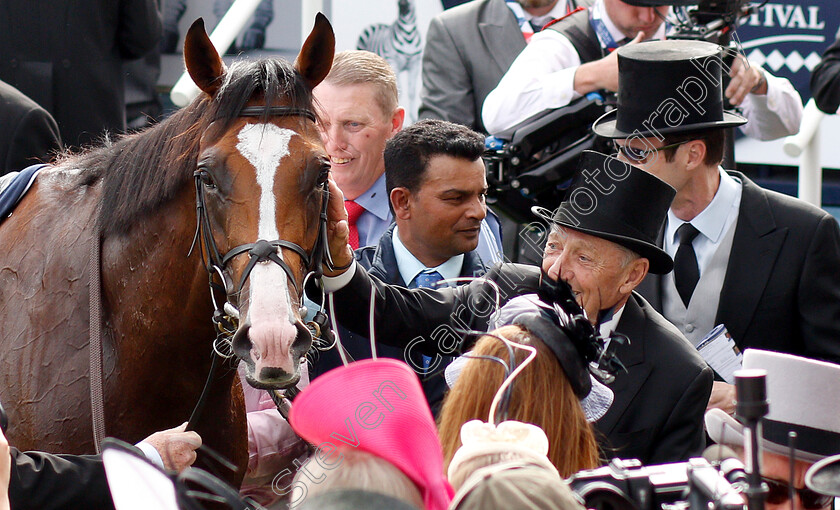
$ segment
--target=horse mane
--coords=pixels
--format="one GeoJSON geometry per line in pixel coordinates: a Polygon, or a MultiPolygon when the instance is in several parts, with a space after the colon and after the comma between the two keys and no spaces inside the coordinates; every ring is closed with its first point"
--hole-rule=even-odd
{"type": "MultiPolygon", "coordinates": [[[[135,223],[175,197],[182,187],[191,183],[199,154],[199,143],[202,136],[210,136],[214,140],[223,135],[250,100],[261,99],[264,105],[286,105],[298,108],[312,109],[312,93],[299,73],[285,60],[265,58],[253,61],[239,61],[233,64],[223,77],[224,83],[214,98],[204,94],[160,123],[137,133],[122,136],[112,143],[75,155],[67,155],[58,164],[83,169],[79,186],[90,186],[102,179],[102,197],[98,221],[103,234],[126,234],[135,223]]],[[[266,112],[265,120],[271,116],[266,112]]]]}

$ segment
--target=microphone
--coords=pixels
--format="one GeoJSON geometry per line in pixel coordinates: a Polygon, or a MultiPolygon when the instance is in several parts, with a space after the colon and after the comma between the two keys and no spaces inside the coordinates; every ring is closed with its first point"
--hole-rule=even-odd
{"type": "Polygon", "coordinates": [[[740,492],[746,489],[748,485],[748,480],[745,466],[734,451],[729,447],[722,445],[713,445],[706,448],[702,455],[709,463],[718,468],[721,473],[730,484],[740,492]]]}

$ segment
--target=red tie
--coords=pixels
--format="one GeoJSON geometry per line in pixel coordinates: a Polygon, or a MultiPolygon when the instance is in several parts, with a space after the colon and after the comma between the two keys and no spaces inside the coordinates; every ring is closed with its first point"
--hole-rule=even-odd
{"type": "Polygon", "coordinates": [[[359,248],[359,232],[356,223],[358,219],[365,210],[363,207],[352,200],[345,200],[345,208],[348,214],[349,236],[349,241],[351,246],[354,250],[359,248]]]}

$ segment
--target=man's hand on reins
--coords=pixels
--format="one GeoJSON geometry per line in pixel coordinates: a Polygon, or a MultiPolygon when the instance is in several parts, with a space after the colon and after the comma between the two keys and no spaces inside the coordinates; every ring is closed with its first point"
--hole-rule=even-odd
{"type": "Polygon", "coordinates": [[[344,273],[353,261],[353,251],[349,243],[349,228],[346,210],[344,206],[344,195],[334,181],[330,177],[329,182],[329,190],[330,194],[327,212],[328,216],[327,227],[330,254],[335,267],[344,269],[332,271],[324,266],[324,276],[334,277],[344,273]]]}
{"type": "Polygon", "coordinates": [[[195,431],[186,431],[187,422],[181,426],[154,433],[142,441],[147,443],[155,448],[160,456],[166,469],[180,472],[194,463],[196,459],[196,451],[202,444],[201,438],[195,431]]]}

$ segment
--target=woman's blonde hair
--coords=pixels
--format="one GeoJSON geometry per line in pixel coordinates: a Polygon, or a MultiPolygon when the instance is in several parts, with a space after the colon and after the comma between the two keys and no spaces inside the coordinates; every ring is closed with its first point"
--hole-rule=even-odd
{"type": "MultiPolygon", "coordinates": [[[[549,441],[548,457],[563,478],[581,470],[599,466],[598,448],[593,431],[558,361],[550,349],[538,338],[519,326],[503,326],[492,333],[515,342],[536,347],[537,357],[514,379],[507,419],[534,424],[544,430],[549,441]]],[[[466,364],[444,401],[439,418],[438,427],[443,449],[446,470],[456,450],[461,446],[460,437],[461,426],[471,419],[487,420],[492,401],[505,376],[505,369],[498,363],[483,359],[471,359],[466,364]]],[[[485,335],[480,338],[470,354],[477,356],[492,356],[508,361],[509,351],[505,344],[494,336],[485,335]]],[[[529,352],[514,348],[517,363],[521,363],[529,352]]]]}
{"type": "Polygon", "coordinates": [[[382,494],[404,501],[420,509],[424,507],[423,496],[416,484],[398,468],[388,461],[369,452],[348,447],[340,447],[337,452],[342,455],[341,463],[330,468],[326,468],[312,456],[305,465],[307,473],[303,473],[302,469],[297,472],[294,479],[295,484],[303,484],[306,488],[306,497],[341,489],[355,489],[382,494]]]}

